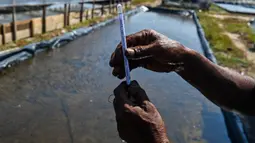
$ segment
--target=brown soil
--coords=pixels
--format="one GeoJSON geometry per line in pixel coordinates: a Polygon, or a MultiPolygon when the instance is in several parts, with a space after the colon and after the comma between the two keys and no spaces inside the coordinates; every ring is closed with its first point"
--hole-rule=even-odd
{"type": "Polygon", "coordinates": [[[255,17],[250,16],[246,16],[234,15],[226,15],[214,14],[210,14],[208,15],[219,19],[223,19],[230,18],[237,19],[245,21],[250,21],[255,17]]]}

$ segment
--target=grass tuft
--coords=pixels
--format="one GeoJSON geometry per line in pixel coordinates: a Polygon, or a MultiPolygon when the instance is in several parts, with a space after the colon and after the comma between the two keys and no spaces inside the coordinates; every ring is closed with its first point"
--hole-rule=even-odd
{"type": "Polygon", "coordinates": [[[241,35],[241,39],[245,41],[247,45],[248,44],[255,43],[255,33],[253,32],[251,27],[249,26],[248,25],[246,21],[244,21],[233,19],[228,18],[228,19],[221,20],[222,24],[223,22],[224,27],[228,32],[237,34],[241,35]]]}
{"type": "Polygon", "coordinates": [[[202,13],[199,13],[199,19],[202,26],[204,30],[206,37],[209,42],[211,47],[214,52],[217,59],[221,65],[233,68],[237,68],[246,67],[251,64],[250,63],[246,58],[246,57],[243,51],[236,47],[228,36],[223,33],[224,29],[223,28],[219,26],[219,20],[202,13]]]}
{"type": "Polygon", "coordinates": [[[209,9],[210,12],[214,12],[223,14],[228,13],[228,12],[220,7],[213,3],[212,3],[209,9]]]}
{"type": "Polygon", "coordinates": [[[138,5],[146,3],[151,3],[156,1],[154,0],[132,0],[132,4],[134,5],[138,5]]]}

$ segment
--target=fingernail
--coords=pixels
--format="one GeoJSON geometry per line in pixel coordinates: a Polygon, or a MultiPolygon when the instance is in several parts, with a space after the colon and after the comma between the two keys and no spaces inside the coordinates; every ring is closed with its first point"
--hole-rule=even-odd
{"type": "Polygon", "coordinates": [[[125,54],[127,57],[131,57],[135,55],[135,51],[132,49],[128,48],[125,52],[125,54]]]}

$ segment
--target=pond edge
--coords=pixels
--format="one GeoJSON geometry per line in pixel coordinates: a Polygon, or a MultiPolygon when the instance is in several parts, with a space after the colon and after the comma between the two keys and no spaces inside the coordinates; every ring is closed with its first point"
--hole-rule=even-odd
{"type": "MultiPolygon", "coordinates": [[[[110,24],[118,20],[117,16],[113,18],[99,23],[92,26],[79,28],[72,31],[64,34],[60,36],[52,38],[51,40],[43,41],[27,45],[21,48],[16,48],[8,50],[0,51],[0,71],[13,66],[14,65],[18,64],[18,63],[36,56],[37,53],[48,50],[58,48],[78,38],[86,35],[90,33],[95,30],[110,24]]],[[[123,14],[126,16],[131,16],[141,12],[141,11],[140,7],[138,7],[134,9],[127,12],[123,14]]]]}

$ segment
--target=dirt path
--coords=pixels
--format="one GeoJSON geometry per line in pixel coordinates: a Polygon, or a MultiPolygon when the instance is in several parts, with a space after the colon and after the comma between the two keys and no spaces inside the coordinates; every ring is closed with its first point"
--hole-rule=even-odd
{"type": "Polygon", "coordinates": [[[237,34],[232,33],[228,32],[225,31],[224,34],[225,34],[229,37],[236,47],[240,49],[244,52],[248,59],[249,60],[253,62],[255,65],[255,53],[249,51],[244,43],[241,39],[239,35],[237,34]]]}
{"type": "MultiPolygon", "coordinates": [[[[224,27],[223,23],[221,23],[219,22],[218,24],[221,29],[223,30],[222,33],[228,36],[234,45],[238,48],[243,51],[248,60],[252,62],[253,64],[252,66],[247,69],[239,69],[241,73],[251,75],[249,76],[255,77],[255,53],[250,51],[245,42],[244,42],[239,34],[228,32],[224,27]]],[[[219,19],[223,20],[224,19],[232,18],[237,20],[246,21],[247,23],[253,19],[253,17],[249,16],[230,15],[210,14],[208,15],[210,16],[219,19]]]]}
{"type": "Polygon", "coordinates": [[[161,4],[161,0],[156,0],[153,2],[144,2],[141,4],[133,6],[133,7],[140,6],[144,5],[147,6],[155,7],[160,5],[161,4]]]}
{"type": "Polygon", "coordinates": [[[215,18],[221,19],[232,18],[241,20],[246,21],[250,21],[254,19],[255,18],[251,16],[247,16],[233,15],[227,15],[213,14],[209,14],[209,16],[211,16],[215,18]]]}

